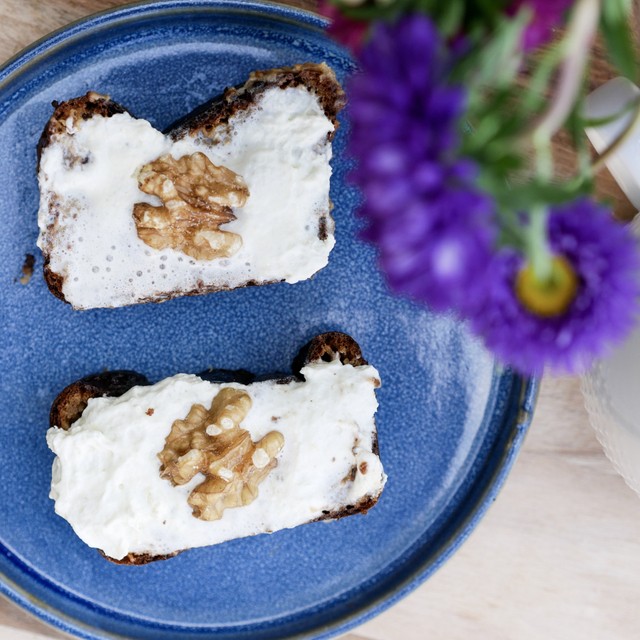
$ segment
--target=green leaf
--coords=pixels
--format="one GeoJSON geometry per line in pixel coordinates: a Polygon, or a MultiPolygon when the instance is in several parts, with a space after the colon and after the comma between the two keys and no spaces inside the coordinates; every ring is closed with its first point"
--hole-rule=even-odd
{"type": "Polygon", "coordinates": [[[629,0],[603,0],[602,5],[602,10],[600,24],[601,31],[606,43],[609,54],[613,63],[622,75],[636,83],[638,77],[638,62],[637,55],[633,42],[633,35],[630,22],[631,6],[629,0]]]}
{"type": "Polygon", "coordinates": [[[530,19],[530,12],[524,8],[512,19],[504,19],[499,25],[490,41],[482,48],[475,82],[483,86],[496,87],[504,87],[512,84],[513,80],[521,66],[522,57],[521,42],[524,29],[530,19]]]}
{"type": "Polygon", "coordinates": [[[444,3],[445,7],[438,19],[437,24],[440,32],[445,38],[449,38],[459,32],[464,18],[465,8],[465,0],[449,0],[444,3]]]}
{"type": "Polygon", "coordinates": [[[522,103],[524,108],[533,111],[540,112],[542,106],[546,101],[544,95],[562,59],[562,51],[561,40],[547,47],[532,72],[531,77],[523,93],[522,103]]]}
{"type": "Polygon", "coordinates": [[[592,184],[585,180],[581,179],[564,183],[542,183],[538,181],[512,186],[506,185],[500,189],[491,189],[500,208],[505,210],[520,211],[530,211],[536,207],[552,205],[559,205],[572,200],[592,189],[592,184]]]}

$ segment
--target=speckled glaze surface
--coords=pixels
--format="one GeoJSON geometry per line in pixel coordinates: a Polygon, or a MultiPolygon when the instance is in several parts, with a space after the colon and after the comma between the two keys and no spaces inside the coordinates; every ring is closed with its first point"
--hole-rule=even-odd
{"type": "Polygon", "coordinates": [[[358,195],[345,183],[347,115],[335,140],[332,187],[337,244],[326,267],[311,280],[118,309],[76,312],[50,294],[41,276],[42,258],[36,246],[38,194],[35,172],[37,139],[52,110],[49,103],[83,94],[90,89],[107,94],[161,129],[228,86],[244,81],[251,70],[308,61],[326,61],[343,81],[355,67],[347,54],[324,36],[322,18],[280,5],[248,2],[171,2],[131,5],[78,23],[27,50],[0,70],[0,233],[1,396],[0,591],[52,624],[85,638],[266,640],[272,638],[327,638],[342,633],[389,606],[429,576],[456,549],[483,515],[509,470],[530,421],[538,385],[499,368],[462,324],[390,295],[377,268],[374,250],[356,240],[358,195]],[[117,368],[135,369],[154,381],[178,372],[199,372],[209,367],[246,368],[258,373],[288,369],[295,352],[312,336],[332,329],[352,334],[382,376],[377,420],[381,455],[389,480],[377,506],[368,514],[189,551],[171,560],[136,568],[112,565],[78,539],[48,497],[52,458],[44,439],[51,402],[64,386],[86,374],[117,368]],[[35,274],[27,286],[17,282],[27,252],[36,256],[35,274]]]}

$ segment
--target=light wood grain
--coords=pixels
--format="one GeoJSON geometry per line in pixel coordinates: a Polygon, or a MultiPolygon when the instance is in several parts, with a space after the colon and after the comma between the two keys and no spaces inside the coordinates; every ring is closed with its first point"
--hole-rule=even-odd
{"type": "MultiPolygon", "coordinates": [[[[31,631],[19,629],[12,627],[0,627],[0,640],[50,640],[50,636],[31,631]]],[[[70,638],[70,635],[65,637],[70,638]]]]}
{"type": "Polygon", "coordinates": [[[638,627],[635,615],[637,598],[640,591],[640,502],[606,460],[586,420],[577,379],[545,379],[536,417],[519,458],[501,494],[481,524],[457,554],[431,580],[391,610],[361,628],[358,633],[375,640],[462,639],[486,640],[570,638],[620,640],[633,637],[638,627]]]}
{"type": "Polygon", "coordinates": [[[3,596],[0,596],[0,640],[17,640],[21,637],[16,635],[16,629],[38,635],[38,638],[45,637],[49,640],[52,638],[63,639],[67,639],[72,637],[56,630],[23,610],[3,596]]]}
{"type": "MultiPolygon", "coordinates": [[[[595,438],[582,403],[577,378],[545,378],[532,427],[508,481],[490,511],[460,550],[435,576],[394,607],[345,636],[344,640],[583,640],[625,640],[637,637],[640,625],[636,612],[640,588],[640,501],[614,471],[595,438]]],[[[90,13],[124,3],[117,0],[0,0],[0,61],[50,31],[90,13]]],[[[0,640],[32,640],[67,637],[28,615],[6,599],[0,597],[0,640]]],[[[608,195],[616,204],[618,215],[628,218],[633,211],[609,175],[599,179],[599,193],[608,195]]],[[[574,158],[565,138],[555,140],[558,175],[568,175],[574,158]]],[[[596,50],[592,82],[597,85],[613,75],[610,68],[596,50]]],[[[312,0],[298,0],[297,5],[312,9],[312,0]]]]}

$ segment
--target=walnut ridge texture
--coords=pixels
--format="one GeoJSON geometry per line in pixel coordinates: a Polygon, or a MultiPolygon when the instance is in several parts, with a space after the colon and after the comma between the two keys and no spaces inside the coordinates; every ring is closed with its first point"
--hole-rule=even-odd
{"type": "Polygon", "coordinates": [[[142,192],[159,197],[163,203],[160,207],[144,203],[134,203],[133,213],[138,235],[145,243],[155,249],[174,248],[196,259],[205,260],[230,256],[236,253],[242,244],[240,235],[219,229],[220,225],[236,219],[231,207],[243,207],[249,195],[249,191],[243,178],[227,168],[215,166],[204,154],[197,152],[189,156],[174,160],[171,154],[165,154],[153,162],[143,167],[138,178],[139,187],[142,192]]]}
{"type": "Polygon", "coordinates": [[[225,509],[250,505],[258,495],[258,486],[277,465],[276,457],[284,445],[284,437],[277,431],[268,432],[259,442],[252,442],[249,432],[239,426],[251,407],[251,398],[246,392],[226,387],[215,396],[209,411],[199,404],[193,405],[187,417],[174,421],[163,450],[157,455],[161,462],[160,475],[175,485],[184,485],[200,472],[207,478],[194,489],[187,500],[195,517],[209,521],[221,518],[225,509]]]}

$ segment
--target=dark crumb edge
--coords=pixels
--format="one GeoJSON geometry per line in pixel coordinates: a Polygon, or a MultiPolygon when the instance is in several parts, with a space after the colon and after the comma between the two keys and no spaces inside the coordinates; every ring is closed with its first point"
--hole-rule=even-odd
{"type": "MultiPolygon", "coordinates": [[[[236,382],[248,385],[258,382],[274,380],[278,384],[286,384],[295,380],[305,380],[300,371],[308,363],[325,361],[339,357],[342,363],[355,366],[368,365],[357,342],[347,334],[339,332],[326,332],[315,337],[300,349],[292,364],[293,375],[279,372],[257,376],[244,369],[237,370],[213,369],[196,375],[210,382],[236,382]]],[[[143,386],[151,384],[146,377],[136,372],[121,370],[96,374],[85,377],[66,387],[55,399],[50,414],[50,425],[66,429],[81,416],[86,404],[86,400],[91,397],[119,397],[134,386],[143,386]]],[[[381,492],[375,495],[366,495],[353,505],[346,505],[343,509],[326,512],[321,516],[306,523],[338,519],[360,513],[365,515],[377,502],[381,492]]],[[[99,553],[106,559],[118,565],[142,565],[171,558],[189,549],[185,549],[164,555],[154,555],[148,552],[131,553],[119,560],[113,559],[98,549],[99,553]]],[[[372,452],[379,457],[377,427],[373,435],[372,452]]]]}
{"type": "MultiPolygon", "coordinates": [[[[112,100],[107,96],[90,91],[84,96],[79,97],[60,103],[53,101],[54,112],[44,129],[37,144],[37,160],[36,173],[39,173],[42,153],[45,148],[49,146],[56,135],[66,132],[66,121],[71,117],[74,121],[87,120],[94,116],[110,117],[116,114],[125,113],[130,113],[126,108],[112,100]]],[[[64,302],[70,304],[66,299],[62,291],[64,280],[63,276],[50,268],[50,253],[43,248],[43,276],[48,288],[53,295],[64,302]]],[[[53,211],[54,217],[57,221],[57,212],[53,211]]]]}
{"type": "Polygon", "coordinates": [[[102,550],[98,549],[96,550],[106,559],[115,564],[122,565],[133,565],[137,566],[151,563],[152,562],[164,560],[174,557],[187,550],[177,551],[169,554],[161,555],[152,555],[148,553],[130,553],[120,560],[107,556],[102,550]]]}
{"type": "Polygon", "coordinates": [[[130,113],[126,108],[109,98],[109,96],[90,91],[83,96],[71,99],[61,103],[53,101],[54,112],[44,129],[37,144],[37,171],[39,171],[42,152],[51,142],[55,135],[66,132],[66,121],[71,117],[74,121],[87,120],[94,116],[110,117],[120,113],[130,113]]]}
{"type": "Polygon", "coordinates": [[[303,86],[318,97],[320,105],[326,116],[334,126],[334,131],[328,134],[327,140],[332,141],[339,126],[337,116],[347,103],[346,94],[337,80],[334,71],[325,63],[303,63],[288,67],[273,68],[269,70],[252,72],[245,83],[236,87],[227,88],[222,94],[205,103],[168,127],[165,131],[174,140],[182,139],[187,135],[195,136],[200,134],[206,137],[219,126],[226,124],[232,116],[247,110],[266,89],[276,86],[282,89],[292,87],[303,86]]]}
{"type": "MultiPolygon", "coordinates": [[[[284,280],[273,280],[260,282],[251,280],[234,287],[213,285],[205,285],[200,281],[196,287],[189,290],[176,290],[141,299],[130,303],[118,306],[118,308],[140,304],[151,303],[159,304],[175,298],[198,296],[218,292],[229,291],[284,282],[284,280]]],[[[104,308],[115,308],[113,307],[101,307],[104,308]]],[[[62,297],[65,302],[69,302],[62,297]]]]}
{"type": "Polygon", "coordinates": [[[65,297],[62,290],[64,279],[59,273],[53,271],[50,267],[50,258],[49,253],[43,250],[43,256],[44,260],[43,265],[43,276],[49,290],[55,297],[68,304],[71,304],[65,297]]]}
{"type": "Polygon", "coordinates": [[[210,293],[234,290],[280,283],[284,282],[284,278],[280,280],[274,280],[259,282],[255,280],[250,280],[234,287],[225,285],[206,285],[202,282],[199,282],[196,287],[189,290],[175,290],[142,299],[124,306],[131,306],[135,304],[152,303],[162,303],[175,298],[182,297],[187,297],[203,295],[210,293]]]}
{"type": "Polygon", "coordinates": [[[89,375],[65,387],[58,395],[52,404],[49,416],[49,428],[58,427],[66,431],[75,421],[79,419],[87,405],[89,399],[99,397],[119,397],[135,386],[147,386],[151,384],[146,377],[134,371],[128,370],[115,370],[89,375]]]}
{"type": "Polygon", "coordinates": [[[316,522],[338,520],[342,518],[357,514],[366,515],[368,511],[375,506],[382,492],[382,489],[378,494],[372,495],[367,495],[362,498],[354,505],[346,505],[343,509],[335,511],[323,512],[323,515],[308,522],[316,522]]]}

